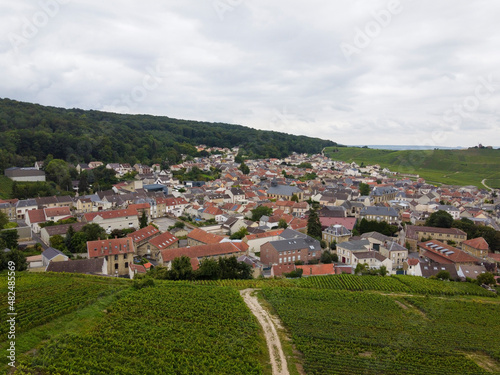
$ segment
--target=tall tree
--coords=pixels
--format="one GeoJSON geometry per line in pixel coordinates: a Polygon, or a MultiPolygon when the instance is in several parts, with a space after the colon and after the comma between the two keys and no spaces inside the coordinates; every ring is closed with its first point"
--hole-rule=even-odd
{"type": "Polygon", "coordinates": [[[310,211],[309,217],[307,223],[307,231],[308,235],[312,237],[317,239],[321,239],[322,234],[322,230],[317,208],[311,208],[310,211]]]}
{"type": "Polygon", "coordinates": [[[451,227],[453,223],[453,218],[450,214],[445,211],[441,210],[435,212],[433,212],[427,220],[426,222],[426,226],[436,227],[447,228],[451,228],[451,227]]]}
{"type": "Polygon", "coordinates": [[[169,278],[172,280],[189,280],[193,279],[193,272],[191,263],[190,258],[185,256],[175,258],[172,262],[172,267],[169,273],[169,278]]]}
{"type": "Polygon", "coordinates": [[[370,193],[370,186],[368,184],[364,183],[360,183],[359,187],[360,193],[363,196],[368,196],[370,193]]]}
{"type": "Polygon", "coordinates": [[[73,226],[69,226],[69,227],[66,233],[65,243],[67,250],[73,253],[75,252],[73,246],[73,238],[75,234],[75,229],[74,231],[73,226]]]}
{"type": "Polygon", "coordinates": [[[17,231],[18,230],[6,230],[0,232],[0,238],[3,242],[3,246],[4,246],[12,250],[13,249],[17,249],[18,247],[18,243],[19,235],[17,231]]]}
{"type": "Polygon", "coordinates": [[[243,174],[248,175],[250,172],[250,170],[248,166],[242,161],[240,165],[239,169],[243,174]]]}
{"type": "Polygon", "coordinates": [[[148,219],[145,211],[143,211],[140,220],[140,227],[141,229],[147,227],[148,225],[148,219]]]}
{"type": "Polygon", "coordinates": [[[0,229],[2,229],[7,225],[9,221],[8,217],[4,212],[0,211],[0,229]]]}
{"type": "Polygon", "coordinates": [[[262,216],[271,216],[273,212],[272,208],[271,207],[263,206],[259,206],[251,211],[252,215],[251,220],[254,221],[258,221],[260,220],[262,216]]]}
{"type": "Polygon", "coordinates": [[[79,182],[78,189],[79,194],[84,194],[88,191],[89,187],[88,176],[88,172],[85,170],[83,170],[80,174],[79,178],[79,182]]]}

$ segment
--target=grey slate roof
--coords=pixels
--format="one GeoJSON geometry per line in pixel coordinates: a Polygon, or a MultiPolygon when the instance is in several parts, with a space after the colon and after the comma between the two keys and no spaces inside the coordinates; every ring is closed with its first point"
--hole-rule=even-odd
{"type": "Polygon", "coordinates": [[[361,237],[361,238],[365,239],[372,238],[381,242],[384,243],[384,242],[389,240],[391,238],[378,232],[373,231],[375,232],[370,232],[362,234],[361,237]]]}
{"type": "Polygon", "coordinates": [[[62,255],[67,256],[60,251],[54,248],[50,247],[49,246],[42,254],[42,256],[49,260],[53,259],[54,258],[59,255],[62,255]]]}
{"type": "Polygon", "coordinates": [[[21,208],[33,206],[38,206],[38,205],[35,199],[28,199],[24,200],[21,200],[17,202],[16,206],[17,208],[21,208]]]}
{"type": "Polygon", "coordinates": [[[104,258],[93,258],[91,259],[73,260],[65,262],[51,262],[48,266],[46,270],[48,272],[65,272],[70,273],[93,274],[101,274],[104,262],[104,258]]]}
{"type": "Polygon", "coordinates": [[[66,235],[68,228],[72,226],[75,232],[78,232],[87,224],[83,222],[77,222],[77,223],[58,225],[53,226],[49,226],[44,228],[50,236],[59,235],[66,235]]]}
{"type": "Polygon", "coordinates": [[[355,240],[353,241],[348,241],[337,244],[337,248],[343,248],[347,250],[354,251],[366,251],[370,246],[370,242],[367,240],[355,240]]]}
{"type": "Polygon", "coordinates": [[[376,251],[357,251],[359,252],[355,252],[354,256],[359,259],[368,259],[373,258],[378,260],[381,262],[382,262],[387,259],[387,258],[378,252],[376,251]]]}
{"type": "Polygon", "coordinates": [[[306,234],[299,232],[289,228],[286,228],[280,235],[280,237],[284,239],[289,239],[304,238],[308,237],[306,234]]]}
{"type": "Polygon", "coordinates": [[[275,195],[292,196],[294,194],[302,192],[302,190],[301,190],[295,186],[282,185],[279,185],[275,186],[271,186],[266,193],[275,195]]]}
{"type": "Polygon", "coordinates": [[[309,237],[307,238],[302,238],[288,239],[268,242],[279,252],[295,250],[306,249],[310,251],[321,251],[320,241],[316,240],[309,237]]]}
{"type": "Polygon", "coordinates": [[[387,241],[384,246],[386,248],[390,251],[407,251],[407,248],[402,246],[399,244],[395,242],[391,241],[387,241]]]}
{"type": "Polygon", "coordinates": [[[398,217],[398,213],[397,212],[394,208],[390,207],[368,206],[369,207],[365,207],[361,210],[360,215],[368,215],[381,216],[385,216],[398,217]]]}
{"type": "Polygon", "coordinates": [[[342,225],[332,225],[324,230],[323,232],[329,234],[336,236],[341,236],[350,235],[351,233],[349,230],[342,225]]]}

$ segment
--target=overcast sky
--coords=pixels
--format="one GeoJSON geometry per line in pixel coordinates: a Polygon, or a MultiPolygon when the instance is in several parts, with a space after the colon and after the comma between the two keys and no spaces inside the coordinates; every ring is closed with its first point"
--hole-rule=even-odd
{"type": "Polygon", "coordinates": [[[166,1],[96,0],[0,0],[0,97],[61,107],[103,110],[124,113],[145,113],[187,119],[239,124],[256,128],[319,137],[350,145],[374,144],[452,146],[500,145],[500,28],[498,22],[500,2],[488,0],[403,0],[399,1],[277,0],[170,0],[166,1]]]}

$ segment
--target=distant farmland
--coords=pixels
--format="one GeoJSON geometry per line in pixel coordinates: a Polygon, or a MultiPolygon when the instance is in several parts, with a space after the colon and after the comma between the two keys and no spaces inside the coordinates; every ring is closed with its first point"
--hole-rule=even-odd
{"type": "Polygon", "coordinates": [[[463,185],[474,185],[481,188],[483,179],[490,188],[500,188],[500,150],[486,149],[442,150],[408,150],[398,151],[348,147],[330,147],[325,149],[325,154],[334,160],[349,162],[355,161],[358,165],[366,165],[379,164],[382,168],[386,167],[395,172],[413,174],[417,174],[431,183],[438,184],[463,185]]]}

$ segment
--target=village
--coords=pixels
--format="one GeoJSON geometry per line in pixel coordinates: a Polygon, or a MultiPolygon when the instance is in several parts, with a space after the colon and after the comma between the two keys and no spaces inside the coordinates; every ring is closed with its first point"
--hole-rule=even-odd
{"type": "MultiPolygon", "coordinates": [[[[323,155],[293,154],[286,158],[237,161],[239,149],[211,148],[199,145],[198,151],[205,151],[210,156],[199,158],[184,158],[183,162],[163,169],[157,164],[150,166],[98,162],[82,163],[75,166],[79,173],[102,166],[113,171],[117,177],[133,175],[132,179],[114,184],[110,190],[95,189],[91,194],[79,194],[78,180],[73,185],[75,196],[64,195],[0,201],[0,209],[12,223],[16,221],[20,247],[39,246],[41,254],[27,257],[28,270],[34,272],[70,272],[132,278],[160,265],[171,269],[174,258],[188,256],[193,270],[198,269],[203,260],[234,256],[252,267],[254,277],[279,277],[295,275],[311,276],[384,270],[381,274],[402,274],[432,278],[444,271],[454,280],[474,279],[486,272],[496,273],[500,257],[483,237],[471,238],[462,229],[425,225],[433,213],[444,211],[455,220],[468,219],[475,225],[500,230],[500,199],[493,190],[480,189],[475,186],[434,186],[416,175],[400,175],[378,165],[367,165],[335,161],[323,155]],[[70,253],[58,246],[90,224],[97,224],[106,235],[86,243],[86,252],[70,253]],[[178,174],[194,171],[219,171],[218,178],[205,181],[181,181],[178,174]],[[361,223],[384,224],[390,233],[360,230],[361,223]],[[311,234],[311,216],[317,217],[322,229],[311,234]]],[[[37,162],[33,168],[9,168],[4,174],[15,181],[46,181],[42,162],[37,162]]]]}

